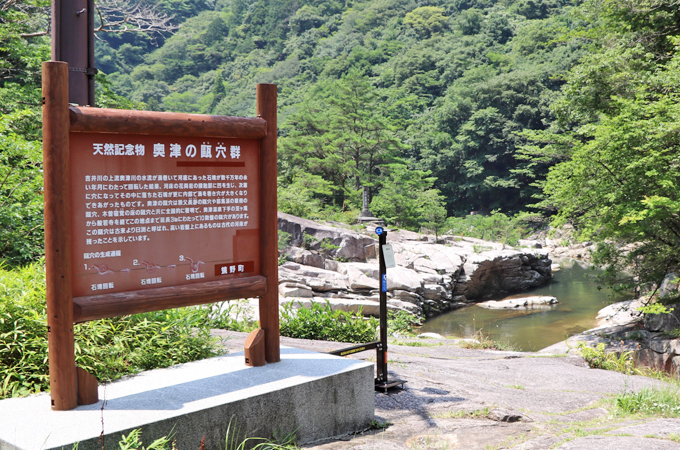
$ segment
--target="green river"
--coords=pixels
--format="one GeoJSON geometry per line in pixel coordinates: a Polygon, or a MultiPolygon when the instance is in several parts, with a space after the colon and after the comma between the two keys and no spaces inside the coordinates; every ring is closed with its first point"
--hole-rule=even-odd
{"type": "Polygon", "coordinates": [[[576,262],[563,263],[562,269],[556,272],[550,284],[506,298],[534,295],[547,295],[556,297],[559,303],[547,309],[524,310],[490,310],[473,305],[441,315],[426,322],[418,332],[434,332],[443,335],[469,338],[481,333],[496,341],[507,342],[519,347],[524,351],[537,351],[597,325],[595,318],[599,310],[611,303],[627,299],[611,297],[611,292],[605,289],[599,290],[594,281],[596,273],[592,269],[583,268],[576,262]]]}

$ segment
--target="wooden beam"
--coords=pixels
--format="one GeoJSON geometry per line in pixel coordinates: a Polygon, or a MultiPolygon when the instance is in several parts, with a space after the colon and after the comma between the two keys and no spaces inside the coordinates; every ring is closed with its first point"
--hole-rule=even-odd
{"type": "Polygon", "coordinates": [[[267,293],[259,298],[260,326],[265,332],[265,347],[266,361],[270,363],[280,361],[280,343],[278,289],[278,246],[277,191],[277,86],[273,84],[257,84],[257,115],[266,121],[266,136],[261,140],[260,149],[260,190],[261,194],[260,209],[260,232],[261,272],[263,276],[267,278],[267,293]]]}
{"type": "Polygon", "coordinates": [[[73,298],[73,315],[76,323],[105,318],[116,317],[128,314],[140,313],[228,300],[259,297],[267,293],[267,279],[262,276],[253,276],[228,280],[169,287],[81,297],[73,298]]]}
{"type": "Polygon", "coordinates": [[[260,118],[220,116],[213,116],[194,114],[147,111],[125,110],[71,106],[70,111],[71,132],[127,134],[161,135],[209,137],[231,137],[245,139],[262,139],[266,133],[266,121],[260,118]]]}
{"type": "Polygon", "coordinates": [[[46,281],[46,296],[49,368],[52,410],[70,410],[77,406],[77,388],[74,346],[72,297],[71,228],[69,151],[68,65],[62,62],[51,61],[42,63],[43,123],[44,212],[46,281]]]}

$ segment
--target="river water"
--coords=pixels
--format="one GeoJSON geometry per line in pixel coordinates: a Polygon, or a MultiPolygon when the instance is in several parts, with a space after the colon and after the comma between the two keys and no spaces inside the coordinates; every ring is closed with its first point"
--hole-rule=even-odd
{"type": "Polygon", "coordinates": [[[596,272],[573,262],[565,262],[562,269],[554,273],[553,280],[548,285],[505,298],[522,297],[533,295],[547,295],[556,297],[559,303],[547,309],[523,310],[490,310],[473,305],[441,315],[426,322],[418,332],[434,332],[446,336],[471,338],[480,332],[495,341],[507,342],[526,351],[536,351],[563,340],[571,336],[596,326],[596,316],[599,310],[611,303],[627,299],[611,297],[611,291],[604,289],[599,290],[595,283],[596,272]]]}

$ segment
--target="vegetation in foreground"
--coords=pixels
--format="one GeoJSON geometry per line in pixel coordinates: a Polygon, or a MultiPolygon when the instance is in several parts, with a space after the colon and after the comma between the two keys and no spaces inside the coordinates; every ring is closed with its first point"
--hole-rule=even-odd
{"type": "MultiPolygon", "coordinates": [[[[219,354],[220,349],[219,340],[210,335],[210,311],[203,308],[181,308],[93,321],[75,325],[76,353],[76,364],[93,374],[101,381],[109,381],[137,372],[205,358],[219,354]]],[[[0,398],[22,396],[49,390],[45,293],[45,273],[43,264],[35,263],[26,267],[9,270],[0,268],[0,398]]]]}

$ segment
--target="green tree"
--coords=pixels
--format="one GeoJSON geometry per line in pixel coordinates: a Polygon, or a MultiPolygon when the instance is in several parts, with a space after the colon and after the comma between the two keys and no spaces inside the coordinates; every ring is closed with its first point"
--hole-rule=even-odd
{"type": "Polygon", "coordinates": [[[218,104],[226,97],[226,89],[222,75],[220,70],[216,72],[214,84],[212,90],[212,101],[209,109],[212,113],[218,104]]]}
{"type": "Polygon", "coordinates": [[[389,223],[406,228],[416,230],[423,226],[433,228],[437,232],[446,216],[446,212],[443,206],[443,199],[438,190],[432,188],[435,178],[430,176],[430,172],[410,169],[406,165],[397,163],[385,166],[384,170],[389,174],[383,181],[378,194],[373,197],[370,207],[373,214],[384,219],[389,223]]]}
{"type": "MultiPolygon", "coordinates": [[[[558,119],[551,130],[539,138],[544,145],[528,150],[538,159],[560,154],[565,160],[551,169],[545,187],[548,198],[543,202],[557,209],[556,224],[573,223],[582,238],[600,241],[597,262],[608,265],[607,276],[624,267],[635,268],[637,284],[659,283],[665,274],[680,267],[677,249],[680,244],[680,200],[677,193],[680,187],[680,144],[677,131],[680,115],[678,85],[680,78],[679,40],[666,34],[680,31],[677,20],[678,10],[665,1],[645,1],[633,4],[616,0],[586,3],[584,11],[593,25],[586,33],[592,40],[591,54],[569,72],[562,96],[553,106],[558,119]],[[635,243],[633,250],[624,257],[611,243],[635,243]]],[[[585,33],[580,29],[577,38],[585,33]]]]}
{"type": "Polygon", "coordinates": [[[289,180],[302,170],[322,177],[332,183],[336,205],[345,208],[345,200],[354,201],[363,185],[373,186],[380,165],[390,160],[402,146],[394,134],[394,127],[386,117],[381,114],[381,104],[375,88],[361,71],[353,70],[339,80],[322,81],[302,105],[298,112],[290,117],[284,127],[288,135],[280,140],[281,170],[285,180],[289,180]]]}
{"type": "Polygon", "coordinates": [[[433,34],[443,30],[447,23],[447,19],[444,15],[445,9],[433,6],[422,6],[424,7],[419,7],[406,14],[404,18],[404,24],[411,26],[419,35],[428,37],[433,34]]]}

